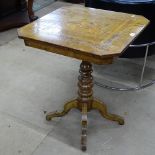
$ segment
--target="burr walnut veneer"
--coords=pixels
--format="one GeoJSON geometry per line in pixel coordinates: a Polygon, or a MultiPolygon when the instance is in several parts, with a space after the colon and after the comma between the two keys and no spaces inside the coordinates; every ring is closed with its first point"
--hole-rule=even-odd
{"type": "Polygon", "coordinates": [[[55,117],[59,117],[63,116],[69,112],[72,108],[76,108],[80,110],[82,114],[82,120],[81,147],[83,151],[86,150],[87,128],[87,114],[90,110],[95,109],[99,111],[102,116],[110,120],[115,121],[122,125],[124,124],[124,119],[117,115],[108,113],[105,103],[99,101],[93,97],[93,78],[91,74],[93,70],[92,69],[92,63],[99,64],[111,64],[114,57],[119,55],[135,38],[146,26],[149,22],[147,19],[141,16],[135,15],[102,10],[97,9],[87,8],[78,5],[74,5],[69,7],[63,7],[41,18],[34,22],[23,27],[18,30],[19,37],[24,39],[26,45],[29,46],[45,50],[51,52],[63,55],[81,60],[82,62],[80,66],[80,74],[78,80],[78,95],[77,99],[72,100],[64,105],[64,110],[61,112],[56,112],[47,114],[46,119],[50,120],[55,117]]]}

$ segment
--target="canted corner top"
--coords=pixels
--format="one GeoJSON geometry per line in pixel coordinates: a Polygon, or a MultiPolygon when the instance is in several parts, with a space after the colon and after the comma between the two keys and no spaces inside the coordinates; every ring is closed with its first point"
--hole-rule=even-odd
{"type": "Polygon", "coordinates": [[[119,55],[138,35],[148,24],[150,21],[142,16],[130,14],[111,11],[102,10],[98,9],[88,8],[78,5],[72,5],[74,6],[64,7],[60,8],[27,25],[17,30],[20,37],[26,40],[37,41],[41,43],[47,43],[52,45],[56,45],[70,49],[71,49],[84,53],[98,56],[102,57],[119,55]]]}

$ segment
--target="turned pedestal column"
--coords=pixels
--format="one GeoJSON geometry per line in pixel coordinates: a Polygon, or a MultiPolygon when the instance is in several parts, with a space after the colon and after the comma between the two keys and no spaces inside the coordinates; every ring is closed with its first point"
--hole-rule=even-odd
{"type": "Polygon", "coordinates": [[[64,110],[61,112],[51,112],[46,115],[46,120],[50,121],[51,119],[55,117],[61,117],[68,113],[71,109],[76,108],[80,110],[82,114],[81,125],[81,147],[84,152],[87,148],[87,144],[86,146],[87,140],[87,126],[88,122],[87,117],[87,112],[94,109],[98,110],[103,117],[110,120],[118,122],[121,125],[125,124],[124,123],[124,119],[121,117],[117,115],[108,113],[107,110],[106,106],[103,102],[97,101],[99,100],[94,99],[93,94],[93,78],[91,72],[92,74],[92,65],[91,63],[86,61],[82,61],[79,72],[80,74],[78,78],[78,95],[77,99],[71,101],[66,103],[64,106],[64,110]]]}
{"type": "MultiPolygon", "coordinates": [[[[83,6],[79,5],[72,5],[74,6],[63,7],[58,9],[36,21],[18,30],[19,36],[24,39],[25,44],[28,46],[44,50],[50,52],[55,53],[69,57],[75,58],[81,61],[82,60],[80,67],[80,74],[78,78],[78,89],[77,98],[66,103],[62,112],[51,112],[46,115],[46,119],[49,121],[56,117],[61,117],[68,113],[71,109],[75,108],[79,110],[82,114],[81,125],[81,147],[84,152],[87,148],[87,130],[88,122],[87,113],[92,110],[98,110],[101,115],[105,118],[116,122],[121,125],[125,124],[124,123],[124,119],[117,115],[108,113],[106,106],[103,102],[101,102],[94,98],[93,93],[93,89],[92,64],[112,64],[114,57],[119,56],[123,51],[137,36],[147,25],[149,22],[148,20],[141,16],[108,11],[104,10],[87,8],[83,6]]],[[[62,61],[62,59],[58,59],[58,63],[62,61]]]]}

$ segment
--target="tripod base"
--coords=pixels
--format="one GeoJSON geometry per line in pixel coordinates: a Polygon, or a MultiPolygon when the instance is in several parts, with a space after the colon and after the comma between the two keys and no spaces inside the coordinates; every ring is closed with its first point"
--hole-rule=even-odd
{"type": "Polygon", "coordinates": [[[88,125],[87,112],[88,112],[95,109],[96,110],[98,110],[103,117],[109,120],[118,122],[119,125],[123,125],[124,123],[124,119],[121,117],[117,115],[108,113],[107,108],[105,104],[93,98],[93,78],[91,74],[92,72],[92,67],[91,63],[83,60],[80,66],[80,74],[78,78],[78,88],[79,86],[78,94],[78,98],[69,102],[67,102],[64,106],[64,107],[63,111],[59,112],[52,112],[47,114],[46,116],[46,120],[49,121],[53,119],[55,117],[61,117],[67,114],[71,109],[75,108],[81,111],[82,115],[81,126],[82,126],[81,139],[81,149],[84,151],[86,151],[87,147],[87,123],[88,125]]]}
{"type": "MultiPolygon", "coordinates": [[[[84,108],[87,108],[87,112],[91,110],[98,110],[103,117],[109,120],[118,122],[119,125],[124,125],[124,119],[120,116],[113,114],[108,113],[106,105],[104,103],[97,100],[94,100],[92,103],[92,108],[88,110],[87,106],[84,108]]],[[[47,121],[51,121],[54,117],[62,117],[66,115],[70,110],[75,108],[76,109],[80,110],[82,113],[83,109],[81,109],[81,106],[78,106],[79,104],[77,100],[73,100],[68,102],[64,105],[64,107],[63,111],[59,112],[55,111],[57,112],[51,112],[46,115],[46,119],[47,121]]]]}
{"type": "Polygon", "coordinates": [[[82,106],[79,102],[78,104],[78,100],[73,100],[69,102],[67,102],[64,106],[64,107],[63,111],[59,112],[51,112],[46,115],[46,119],[47,121],[51,121],[54,117],[62,117],[66,115],[70,110],[75,108],[76,109],[80,110],[82,114],[81,127],[82,125],[81,142],[81,149],[84,151],[88,150],[87,149],[87,145],[86,147],[87,141],[87,126],[88,122],[87,117],[87,112],[91,110],[98,110],[103,117],[109,120],[117,122],[120,125],[124,125],[124,120],[121,116],[113,114],[108,113],[106,105],[104,103],[97,100],[94,100],[92,103],[92,105],[90,109],[89,107],[88,109],[87,104],[82,104],[82,106]]]}

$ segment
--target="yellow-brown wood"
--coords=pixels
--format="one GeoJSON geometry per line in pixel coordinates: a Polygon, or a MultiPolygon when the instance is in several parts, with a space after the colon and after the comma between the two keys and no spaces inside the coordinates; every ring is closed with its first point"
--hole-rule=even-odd
{"type": "MultiPolygon", "coordinates": [[[[54,111],[56,112],[51,112],[46,115],[46,119],[47,121],[51,121],[53,118],[58,117],[62,117],[66,115],[69,111],[73,109],[77,109],[81,111],[82,113],[82,114],[86,115],[88,110],[88,105],[86,104],[84,104],[85,106],[81,103],[79,103],[77,99],[73,100],[72,100],[66,103],[65,104],[63,110],[60,112],[54,111]],[[81,104],[81,106],[78,105],[81,104]],[[86,108],[83,108],[84,106],[86,108]],[[83,106],[82,108],[80,107],[83,106]]],[[[119,125],[124,125],[124,120],[121,116],[114,114],[112,114],[108,113],[106,104],[105,104],[102,102],[98,100],[94,99],[92,103],[91,109],[89,109],[89,111],[94,110],[98,110],[103,117],[109,120],[118,122],[119,125]]],[[[87,121],[83,119],[83,121],[82,124],[86,124],[84,123],[83,123],[84,122],[85,122],[87,121]]]]}
{"type": "Polygon", "coordinates": [[[102,10],[98,9],[86,8],[82,6],[78,5],[74,5],[69,7],[63,7],[51,13],[28,25],[18,30],[19,36],[24,39],[27,45],[30,46],[42,49],[71,57],[74,57],[81,60],[88,61],[99,64],[106,64],[112,63],[112,58],[120,54],[130,43],[143,29],[149,22],[147,19],[141,16],[102,10]]]}
{"type": "Polygon", "coordinates": [[[87,129],[88,121],[87,116],[88,106],[85,102],[83,105],[82,103],[82,112],[81,127],[82,127],[81,130],[81,147],[82,151],[86,151],[87,149],[87,129]]]}
{"type": "Polygon", "coordinates": [[[98,110],[103,117],[109,120],[118,122],[119,125],[124,125],[124,120],[121,116],[113,114],[108,113],[106,105],[102,102],[98,100],[95,100],[94,98],[92,105],[92,109],[94,109],[98,110]]]}
{"type": "Polygon", "coordinates": [[[125,124],[124,123],[124,119],[120,116],[113,114],[108,113],[107,109],[105,104],[93,98],[93,78],[91,74],[92,74],[92,67],[91,63],[84,61],[83,61],[80,66],[80,74],[78,78],[78,95],[77,99],[71,101],[66,103],[64,106],[64,109],[60,112],[51,112],[46,115],[46,120],[50,121],[51,120],[55,117],[61,117],[67,114],[71,109],[75,108],[81,111],[82,116],[81,125],[81,149],[84,151],[88,150],[87,149],[87,126],[88,122],[87,117],[87,112],[93,110],[93,109],[98,110],[103,117],[110,120],[118,122],[121,125],[125,124]]]}
{"type": "Polygon", "coordinates": [[[111,64],[113,61],[113,57],[108,57],[103,59],[102,57],[96,55],[92,56],[92,55],[88,53],[84,53],[80,54],[78,50],[72,49],[66,48],[68,47],[64,47],[57,45],[53,45],[55,44],[51,45],[50,43],[45,43],[45,42],[43,43],[39,41],[32,40],[28,39],[30,40],[25,39],[25,45],[36,48],[42,49],[50,52],[55,53],[66,56],[71,57],[85,61],[94,62],[92,63],[99,64],[111,64]]]}
{"type": "Polygon", "coordinates": [[[87,112],[94,109],[98,110],[101,114],[101,115],[107,119],[118,122],[120,125],[124,125],[124,119],[118,115],[110,114],[108,112],[105,104],[94,99],[93,94],[93,89],[92,64],[90,63],[103,64],[108,64],[112,63],[113,57],[119,55],[136,37],[146,26],[149,22],[148,20],[141,16],[102,10],[97,9],[87,8],[77,5],[73,5],[75,6],[61,8],[22,28],[18,30],[19,37],[24,39],[26,45],[29,46],[45,50],[51,52],[75,58],[82,60],[79,70],[80,74],[78,78],[78,95],[77,99],[71,101],[65,104],[62,112],[47,113],[46,118],[49,122],[53,117],[61,117],[67,114],[72,108],[76,108],[80,110],[82,114],[82,118],[81,123],[82,127],[81,140],[81,147],[84,152],[87,148],[87,112]]]}
{"type": "Polygon", "coordinates": [[[64,105],[64,109],[60,112],[55,111],[57,112],[51,112],[46,115],[46,119],[47,121],[51,121],[54,117],[61,117],[67,114],[71,109],[76,108],[78,109],[79,107],[78,108],[78,104],[77,100],[73,100],[68,102],[64,105]]]}

